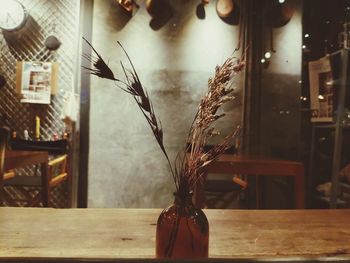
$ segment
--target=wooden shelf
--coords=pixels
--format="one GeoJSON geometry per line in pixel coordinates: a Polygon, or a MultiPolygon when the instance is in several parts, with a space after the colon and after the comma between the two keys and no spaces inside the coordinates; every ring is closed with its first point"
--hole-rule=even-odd
{"type": "MultiPolygon", "coordinates": [[[[348,90],[350,85],[349,68],[349,60],[350,50],[346,49],[342,49],[331,54],[330,53],[332,68],[332,70],[337,69],[337,71],[333,71],[335,79],[334,81],[335,87],[338,91],[337,98],[337,106],[336,115],[334,118],[334,122],[330,123],[312,123],[312,128],[310,156],[310,166],[309,175],[311,179],[313,177],[315,145],[315,129],[324,129],[329,128],[334,129],[334,142],[332,164],[331,178],[332,185],[330,201],[330,208],[337,208],[338,201],[337,200],[339,184],[339,180],[338,176],[340,169],[340,162],[342,150],[343,130],[350,128],[350,123],[344,123],[346,96],[346,90],[348,90]]],[[[315,187],[315,184],[310,186],[315,187]]]]}

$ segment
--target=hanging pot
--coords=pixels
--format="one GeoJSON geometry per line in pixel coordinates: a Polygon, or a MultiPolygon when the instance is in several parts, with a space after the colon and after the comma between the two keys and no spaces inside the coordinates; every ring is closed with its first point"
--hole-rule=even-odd
{"type": "Polygon", "coordinates": [[[233,12],[235,7],[233,0],[218,0],[217,3],[216,8],[218,16],[222,18],[226,18],[230,16],[233,12]]]}
{"type": "Polygon", "coordinates": [[[286,1],[282,4],[281,4],[276,1],[269,7],[268,14],[268,21],[272,27],[281,27],[285,25],[290,21],[294,14],[295,10],[294,4],[290,1],[286,1]]]}
{"type": "Polygon", "coordinates": [[[216,6],[216,10],[219,17],[226,23],[233,25],[237,25],[239,24],[240,16],[240,10],[239,6],[236,1],[232,0],[218,0],[216,6]]]}
{"type": "Polygon", "coordinates": [[[160,18],[168,15],[172,10],[172,9],[168,0],[147,0],[146,3],[146,8],[149,14],[150,14],[152,18],[160,18]]]}
{"type": "Polygon", "coordinates": [[[47,49],[49,49],[51,51],[57,50],[60,46],[61,45],[61,41],[54,35],[52,35],[48,36],[45,40],[45,43],[44,43],[47,49]]]}

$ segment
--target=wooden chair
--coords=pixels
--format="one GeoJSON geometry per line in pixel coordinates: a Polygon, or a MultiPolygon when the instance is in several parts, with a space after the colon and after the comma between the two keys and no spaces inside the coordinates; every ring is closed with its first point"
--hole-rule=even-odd
{"type": "Polygon", "coordinates": [[[0,205],[2,205],[3,195],[4,195],[3,190],[4,173],[4,167],[5,151],[7,139],[7,133],[5,129],[0,129],[0,205]]]}
{"type": "Polygon", "coordinates": [[[44,182],[42,177],[37,175],[37,167],[35,167],[35,172],[33,176],[23,175],[17,175],[6,180],[3,181],[5,190],[4,192],[6,203],[12,206],[40,206],[40,204],[46,206],[43,201],[41,192],[43,188],[43,184],[45,184],[47,189],[48,202],[47,206],[52,206],[51,199],[53,189],[65,181],[68,181],[68,206],[70,206],[70,183],[67,163],[68,157],[67,153],[68,151],[68,144],[67,140],[51,141],[29,141],[18,139],[11,139],[9,144],[13,150],[40,151],[45,151],[49,153],[52,158],[48,163],[47,182],[44,182]],[[18,195],[10,194],[10,189],[14,189],[14,192],[18,191],[18,195]]]}
{"type": "MultiPolygon", "coordinates": [[[[266,175],[275,176],[291,176],[294,178],[295,192],[294,198],[295,204],[295,208],[302,209],[304,208],[304,167],[302,163],[293,161],[245,156],[239,156],[231,154],[222,154],[218,160],[208,165],[205,171],[207,173],[240,174],[249,175],[262,176],[266,175]]],[[[202,191],[197,191],[196,201],[197,205],[203,207],[205,203],[205,193],[202,191]]],[[[260,196],[260,187],[257,183],[257,196],[260,196]]],[[[260,208],[260,200],[257,198],[257,208],[260,208]]]]}
{"type": "Polygon", "coordinates": [[[15,175],[14,171],[12,170],[6,171],[4,170],[4,166],[5,152],[10,134],[8,129],[4,127],[1,127],[0,130],[0,203],[3,199],[3,194],[4,196],[3,189],[3,181],[7,180],[14,177],[15,175]]]}
{"type": "Polygon", "coordinates": [[[213,171],[209,172],[207,171],[206,177],[204,185],[205,197],[204,204],[200,206],[207,208],[221,208],[219,209],[229,208],[236,203],[241,200],[241,196],[244,190],[248,187],[248,183],[245,177],[241,175],[234,173],[228,176],[224,178],[215,178],[219,176],[217,172],[213,171]]]}
{"type": "MultiPolygon", "coordinates": [[[[201,186],[197,188],[203,190],[196,190],[194,201],[196,205],[202,208],[229,208],[230,206],[239,195],[247,186],[247,181],[246,181],[240,177],[242,176],[236,173],[228,172],[222,173],[223,174],[230,175],[230,177],[223,178],[216,175],[221,173],[213,170],[209,171],[208,169],[204,169],[204,177],[202,182],[199,182],[199,185],[203,183],[205,187],[201,186]],[[210,176],[213,174],[214,176],[210,176]]],[[[224,154],[229,154],[236,155],[237,149],[233,146],[232,146],[226,150],[224,154]]],[[[206,145],[204,148],[205,153],[214,147],[211,145],[206,145]]],[[[191,147],[188,145],[188,149],[191,147]]]]}

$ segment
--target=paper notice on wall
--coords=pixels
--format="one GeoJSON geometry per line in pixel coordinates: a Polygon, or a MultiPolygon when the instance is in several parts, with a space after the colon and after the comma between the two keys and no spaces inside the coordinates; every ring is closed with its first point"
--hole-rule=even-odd
{"type": "Polygon", "coordinates": [[[70,92],[66,92],[65,96],[64,96],[62,112],[61,119],[65,121],[67,123],[72,122],[76,122],[78,118],[79,106],[79,98],[78,94],[74,94],[71,90],[70,92]]]}
{"type": "Polygon", "coordinates": [[[52,63],[48,62],[23,62],[22,67],[21,96],[22,94],[21,102],[24,103],[50,104],[51,90],[52,63]]]}
{"type": "Polygon", "coordinates": [[[336,104],[335,101],[336,97],[333,82],[333,78],[330,60],[329,55],[316,61],[309,62],[309,71],[310,93],[310,99],[311,121],[314,122],[332,122],[333,120],[334,108],[336,104]]]}

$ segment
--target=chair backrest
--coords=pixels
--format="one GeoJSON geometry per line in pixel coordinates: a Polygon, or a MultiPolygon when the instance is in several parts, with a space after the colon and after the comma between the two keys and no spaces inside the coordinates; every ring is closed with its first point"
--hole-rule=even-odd
{"type": "MultiPolygon", "coordinates": [[[[207,172],[228,173],[233,173],[259,176],[263,175],[276,176],[290,176],[294,178],[295,188],[295,207],[299,209],[304,209],[304,167],[303,163],[295,161],[275,159],[270,158],[258,157],[240,156],[236,156],[228,154],[222,154],[218,160],[214,162],[207,166],[207,172]]],[[[256,188],[259,188],[258,182],[256,188]]]]}
{"type": "Polygon", "coordinates": [[[68,149],[68,141],[65,139],[53,141],[35,141],[25,140],[18,138],[11,138],[9,141],[9,146],[10,144],[11,149],[15,150],[36,151],[45,151],[49,153],[54,155],[59,154],[63,154],[67,153],[68,149]]]}
{"type": "MultiPolygon", "coordinates": [[[[47,165],[47,173],[41,169],[41,183],[37,180],[38,176],[17,175],[10,180],[4,181],[4,185],[17,188],[26,198],[18,199],[14,202],[26,202],[26,205],[31,206],[37,206],[42,202],[44,206],[51,206],[51,201],[50,196],[52,192],[51,190],[62,182],[68,180],[68,203],[70,207],[71,189],[69,175],[68,154],[69,147],[67,139],[52,141],[37,141],[25,140],[18,138],[10,138],[8,144],[12,151],[26,151],[45,152],[50,155],[50,159],[47,165]],[[35,187],[41,187],[41,193],[30,196],[28,194],[30,190],[35,187]]],[[[37,169],[34,170],[34,175],[36,175],[37,169]]],[[[43,164],[41,164],[41,168],[43,168],[43,164]]]]}
{"type": "MultiPolygon", "coordinates": [[[[205,186],[205,181],[206,183],[208,172],[209,174],[207,167],[206,167],[200,171],[204,172],[203,173],[201,180],[198,180],[195,191],[194,198],[194,202],[196,206],[203,208],[205,207],[205,190],[203,186],[205,186]]],[[[225,150],[224,154],[233,154],[231,155],[237,154],[237,148],[234,146],[230,146],[229,148],[225,150]]],[[[213,149],[215,145],[205,145],[202,152],[206,153],[213,149]]],[[[188,143],[186,147],[187,151],[187,154],[189,154],[191,148],[191,144],[188,143]]],[[[240,183],[234,182],[238,185],[242,185],[240,183]]],[[[215,171],[210,171],[211,173],[215,173],[215,171]]]]}

